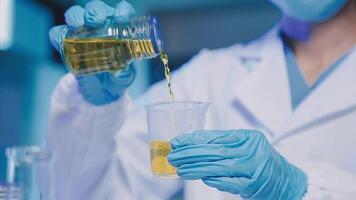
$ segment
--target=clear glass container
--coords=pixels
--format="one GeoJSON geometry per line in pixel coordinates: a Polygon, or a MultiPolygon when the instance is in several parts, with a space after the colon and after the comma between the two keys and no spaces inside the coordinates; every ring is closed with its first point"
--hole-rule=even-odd
{"type": "MultiPolygon", "coordinates": [[[[7,162],[7,180],[6,180],[8,184],[13,184],[21,188],[23,195],[23,200],[46,200],[53,199],[46,196],[51,193],[49,191],[43,191],[42,196],[36,182],[37,172],[37,168],[39,165],[44,166],[44,165],[48,166],[50,164],[51,156],[48,150],[45,149],[38,146],[17,146],[15,147],[11,147],[6,149],[7,162]]],[[[51,188],[48,186],[48,190],[51,188]]],[[[49,183],[49,181],[46,182],[49,183]]]]}
{"type": "Polygon", "coordinates": [[[16,184],[13,184],[4,182],[0,182],[0,200],[24,200],[23,193],[23,192],[20,186],[16,184]]]}
{"type": "Polygon", "coordinates": [[[70,71],[76,75],[81,75],[106,71],[117,71],[123,68],[126,68],[128,64],[134,60],[145,59],[156,57],[162,50],[163,43],[162,42],[159,24],[157,18],[150,16],[145,16],[141,17],[131,17],[128,22],[119,22],[113,17],[107,18],[105,23],[102,27],[94,28],[84,27],[78,30],[71,30],[67,28],[62,31],[60,52],[63,60],[70,71]]]}
{"type": "Polygon", "coordinates": [[[150,149],[151,171],[155,176],[173,178],[177,178],[176,169],[170,165],[167,159],[167,156],[171,150],[170,140],[177,135],[191,132],[195,130],[200,130],[204,129],[204,126],[209,103],[204,102],[186,101],[180,102],[169,102],[155,103],[145,106],[146,110],[148,131],[150,143],[150,149]]]}

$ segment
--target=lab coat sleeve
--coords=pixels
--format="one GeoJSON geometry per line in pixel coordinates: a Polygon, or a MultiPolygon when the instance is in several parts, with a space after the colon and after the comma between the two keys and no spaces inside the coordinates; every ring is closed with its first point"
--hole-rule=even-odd
{"type": "Polygon", "coordinates": [[[346,171],[330,163],[324,162],[308,162],[298,166],[307,173],[308,179],[308,190],[303,199],[304,200],[351,200],[355,199],[356,195],[356,175],[352,173],[346,171]]]}
{"type": "Polygon", "coordinates": [[[121,188],[121,196],[125,199],[130,199],[130,194],[128,186],[122,182],[120,184],[115,178],[120,176],[124,176],[124,170],[118,161],[117,163],[114,156],[116,145],[114,135],[121,125],[123,124],[126,113],[125,107],[128,101],[126,94],[116,102],[103,106],[92,106],[84,100],[78,91],[77,83],[73,75],[69,74],[62,78],[57,86],[53,94],[51,101],[51,109],[47,137],[47,145],[53,155],[51,166],[51,185],[55,192],[56,199],[109,199],[115,196],[115,187],[121,188]],[[97,191],[104,186],[106,187],[101,189],[101,193],[97,191]]]}

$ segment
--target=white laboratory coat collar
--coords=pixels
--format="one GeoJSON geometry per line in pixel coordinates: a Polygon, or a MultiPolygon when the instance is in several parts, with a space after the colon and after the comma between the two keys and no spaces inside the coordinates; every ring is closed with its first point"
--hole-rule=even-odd
{"type": "Polygon", "coordinates": [[[290,121],[285,125],[287,130],[284,132],[291,132],[296,129],[300,129],[307,128],[317,122],[320,124],[327,123],[342,117],[352,112],[356,111],[356,48],[354,47],[350,52],[347,58],[336,68],[334,72],[327,77],[323,82],[308,95],[295,111],[290,121]]]}
{"type": "MultiPolygon", "coordinates": [[[[278,132],[280,129],[284,121],[291,115],[292,109],[290,98],[289,86],[284,56],[283,45],[278,36],[278,29],[274,28],[263,38],[251,45],[254,46],[260,46],[258,51],[253,54],[254,47],[251,51],[244,49],[244,53],[238,55],[242,57],[248,56],[251,57],[259,57],[260,61],[254,70],[248,75],[247,79],[240,84],[235,89],[235,100],[240,102],[263,126],[274,132],[278,132]],[[259,45],[260,42],[263,45],[259,45]]],[[[247,49],[251,49],[248,45],[247,49]]]]}
{"type": "Polygon", "coordinates": [[[246,51],[250,53],[238,54],[241,56],[259,56],[261,60],[254,70],[248,75],[247,79],[240,84],[235,88],[234,95],[235,99],[249,111],[251,115],[261,123],[262,127],[271,132],[276,136],[280,136],[314,121],[317,121],[324,116],[328,116],[356,105],[356,47],[350,54],[333,73],[308,95],[294,112],[292,109],[289,84],[284,53],[283,48],[283,44],[279,36],[278,28],[275,28],[267,34],[261,43],[259,51],[253,55],[253,51],[246,51]]]}

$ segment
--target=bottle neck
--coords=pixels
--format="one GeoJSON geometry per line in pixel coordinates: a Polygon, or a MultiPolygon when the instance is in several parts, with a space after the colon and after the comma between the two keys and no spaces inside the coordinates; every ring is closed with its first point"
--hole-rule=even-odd
{"type": "Polygon", "coordinates": [[[113,18],[111,25],[108,29],[108,36],[113,36],[119,39],[122,39],[127,41],[132,54],[136,58],[151,58],[156,56],[162,52],[163,46],[158,20],[154,17],[150,16],[146,16],[142,17],[135,17],[131,18],[127,23],[121,23],[123,22],[117,23],[113,18]]]}
{"type": "Polygon", "coordinates": [[[133,40],[128,40],[128,45],[131,52],[131,53],[135,59],[151,58],[156,56],[161,52],[158,52],[155,50],[151,41],[147,39],[131,39],[133,40]]]}

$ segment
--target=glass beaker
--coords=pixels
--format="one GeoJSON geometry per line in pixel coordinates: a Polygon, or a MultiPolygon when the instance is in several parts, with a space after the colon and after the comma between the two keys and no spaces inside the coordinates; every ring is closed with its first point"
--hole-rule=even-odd
{"type": "MultiPolygon", "coordinates": [[[[23,192],[23,196],[24,200],[48,200],[49,198],[45,196],[41,195],[38,187],[36,181],[36,169],[37,165],[49,165],[51,156],[48,150],[45,149],[38,146],[16,146],[14,147],[10,147],[6,149],[7,163],[7,183],[11,184],[15,184],[19,186],[23,192]]],[[[47,190],[46,193],[50,193],[47,190]]]]}
{"type": "Polygon", "coordinates": [[[108,17],[103,26],[96,28],[84,27],[78,30],[71,30],[66,28],[61,32],[60,51],[61,55],[64,62],[68,68],[73,74],[78,75],[107,71],[117,71],[126,68],[131,61],[135,60],[148,58],[152,58],[158,55],[162,50],[163,43],[162,42],[159,24],[157,18],[150,16],[144,16],[142,17],[131,17],[128,22],[120,22],[114,17],[108,17]]]}
{"type": "Polygon", "coordinates": [[[15,184],[8,183],[2,182],[0,182],[0,200],[24,200],[23,196],[23,192],[20,186],[15,184]]]}
{"type": "Polygon", "coordinates": [[[168,102],[156,103],[145,106],[146,110],[147,118],[148,132],[150,140],[150,149],[151,171],[156,176],[177,178],[176,169],[172,166],[171,166],[167,160],[167,156],[171,149],[170,140],[179,134],[191,132],[195,130],[200,130],[204,129],[205,118],[209,103],[204,102],[186,101],[181,102],[176,102],[172,103],[168,102]]]}

